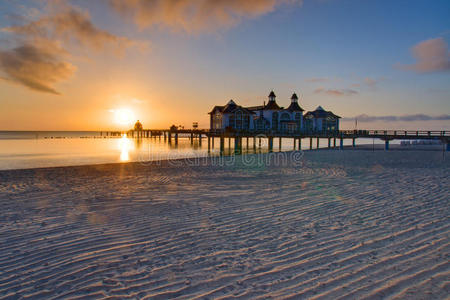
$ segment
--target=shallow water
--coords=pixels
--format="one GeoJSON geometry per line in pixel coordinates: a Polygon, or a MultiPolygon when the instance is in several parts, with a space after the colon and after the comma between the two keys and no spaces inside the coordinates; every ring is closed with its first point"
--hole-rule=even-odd
{"type": "MultiPolygon", "coordinates": [[[[166,143],[163,138],[150,138],[134,139],[123,137],[101,137],[100,132],[84,131],[71,132],[53,131],[42,132],[32,131],[12,132],[0,131],[0,170],[79,165],[125,162],[134,161],[150,161],[183,158],[202,157],[210,155],[219,155],[219,139],[215,138],[214,147],[208,154],[207,138],[203,138],[202,145],[195,139],[192,144],[188,137],[180,137],[178,145],[166,143]]],[[[243,153],[255,153],[267,152],[267,139],[262,140],[261,149],[258,144],[254,151],[252,140],[250,138],[247,150],[247,139],[243,139],[243,153]]],[[[293,139],[283,139],[281,150],[278,139],[274,139],[274,151],[286,151],[293,150],[293,139]]],[[[231,154],[234,150],[234,142],[225,139],[225,154],[231,154]]],[[[309,139],[303,139],[302,149],[309,149],[309,139]]],[[[365,144],[374,142],[366,139],[359,139],[356,144],[365,144]]],[[[327,147],[327,139],[321,139],[318,147],[327,147]]],[[[352,140],[347,140],[344,145],[350,145],[352,140]]],[[[316,140],[313,140],[313,147],[317,148],[316,140]]]]}

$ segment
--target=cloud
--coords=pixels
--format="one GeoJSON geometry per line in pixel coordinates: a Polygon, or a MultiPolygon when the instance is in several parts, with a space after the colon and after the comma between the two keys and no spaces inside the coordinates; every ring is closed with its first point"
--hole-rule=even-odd
{"type": "Polygon", "coordinates": [[[69,63],[62,60],[65,53],[63,50],[51,43],[44,45],[37,45],[25,44],[8,51],[0,51],[0,69],[4,75],[4,79],[12,81],[23,85],[33,90],[55,94],[59,94],[52,86],[56,83],[69,78],[75,72],[76,67],[69,63]]]}
{"type": "Polygon", "coordinates": [[[112,48],[117,51],[122,51],[127,47],[134,45],[136,43],[125,37],[117,36],[104,30],[99,29],[91,21],[88,13],[67,5],[61,4],[56,7],[52,6],[51,15],[45,16],[35,21],[33,21],[21,26],[3,27],[3,31],[27,37],[33,39],[38,38],[52,40],[58,39],[66,44],[74,43],[97,50],[102,50],[106,47],[112,48]]]}
{"type": "Polygon", "coordinates": [[[435,116],[420,114],[407,115],[397,116],[389,115],[391,116],[370,116],[365,114],[361,114],[352,118],[343,118],[343,121],[354,121],[355,117],[359,122],[369,122],[382,121],[389,122],[402,121],[406,122],[423,121],[433,121],[450,120],[450,115],[446,114],[435,116]]]}
{"type": "Polygon", "coordinates": [[[445,71],[450,71],[450,53],[447,45],[443,38],[436,38],[434,39],[427,40],[419,43],[412,48],[412,56],[416,59],[416,63],[411,65],[396,65],[400,68],[404,70],[413,71],[420,73],[434,72],[445,71]]]}
{"type": "Polygon", "coordinates": [[[321,87],[314,90],[314,93],[318,94],[322,93],[334,96],[349,96],[359,94],[357,91],[350,89],[326,89],[322,87],[321,87]]]}
{"type": "Polygon", "coordinates": [[[211,31],[222,28],[228,28],[238,24],[243,18],[254,18],[266,14],[275,10],[278,5],[285,4],[302,4],[302,0],[109,0],[111,7],[122,16],[132,20],[141,28],[157,25],[162,25],[177,30],[183,30],[188,32],[211,31]]]}
{"type": "Polygon", "coordinates": [[[38,19],[21,25],[2,28],[2,31],[13,35],[16,46],[7,50],[0,50],[0,75],[3,79],[18,83],[36,91],[59,94],[53,86],[57,83],[69,79],[77,68],[68,61],[70,56],[67,49],[75,44],[99,51],[109,49],[113,50],[117,54],[121,54],[127,47],[139,45],[138,43],[125,37],[118,36],[98,28],[91,22],[89,14],[62,1],[49,2],[46,13],[39,15],[38,19]]]}
{"type": "Polygon", "coordinates": [[[372,78],[368,77],[367,76],[364,80],[365,83],[370,87],[375,87],[375,85],[376,85],[378,81],[372,78]]]}

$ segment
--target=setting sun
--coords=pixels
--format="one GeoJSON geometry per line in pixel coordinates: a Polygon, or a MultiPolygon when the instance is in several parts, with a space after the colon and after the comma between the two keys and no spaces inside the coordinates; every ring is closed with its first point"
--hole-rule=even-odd
{"type": "Polygon", "coordinates": [[[133,111],[127,108],[122,108],[114,110],[113,109],[114,115],[114,121],[116,124],[123,125],[128,125],[132,124],[135,119],[135,116],[133,111]]]}

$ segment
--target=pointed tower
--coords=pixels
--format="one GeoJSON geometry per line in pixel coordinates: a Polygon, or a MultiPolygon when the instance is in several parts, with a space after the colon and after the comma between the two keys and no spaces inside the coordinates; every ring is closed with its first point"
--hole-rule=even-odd
{"type": "Polygon", "coordinates": [[[273,101],[274,102],[276,98],[276,96],[273,90],[272,90],[269,95],[268,98],[269,98],[269,102],[273,101]]]}
{"type": "Polygon", "coordinates": [[[280,107],[277,105],[276,100],[276,96],[273,90],[272,90],[269,95],[268,97],[269,101],[268,101],[267,105],[265,105],[264,109],[269,110],[280,110],[280,107]]]}
{"type": "Polygon", "coordinates": [[[287,109],[292,112],[296,111],[300,112],[305,111],[299,106],[298,101],[298,95],[297,97],[296,93],[293,93],[292,97],[291,95],[291,103],[289,107],[287,109]]]}

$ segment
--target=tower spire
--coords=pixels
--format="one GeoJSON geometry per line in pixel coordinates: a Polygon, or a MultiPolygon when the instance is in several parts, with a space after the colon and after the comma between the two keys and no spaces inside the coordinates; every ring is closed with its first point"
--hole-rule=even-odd
{"type": "Polygon", "coordinates": [[[291,97],[291,103],[298,103],[298,97],[296,93],[294,92],[292,96],[291,97]]]}
{"type": "Polygon", "coordinates": [[[273,102],[272,101],[274,102],[276,98],[276,96],[273,90],[272,90],[269,95],[268,98],[269,98],[269,102],[273,102]]]}

